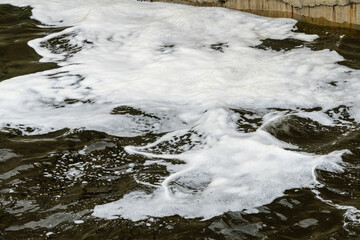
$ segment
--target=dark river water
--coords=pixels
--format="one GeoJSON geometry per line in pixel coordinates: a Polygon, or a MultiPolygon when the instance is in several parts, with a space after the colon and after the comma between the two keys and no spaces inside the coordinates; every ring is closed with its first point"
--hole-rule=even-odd
{"type": "MultiPolygon", "coordinates": [[[[169,132],[147,130],[133,136],[123,136],[106,131],[86,130],[92,128],[63,128],[37,133],[35,128],[24,125],[4,125],[0,132],[0,238],[8,240],[15,239],[296,239],[360,239],[360,152],[360,125],[351,114],[348,106],[341,105],[331,109],[310,106],[302,109],[266,108],[268,112],[282,113],[283,117],[266,125],[261,128],[275,138],[298,148],[291,151],[320,156],[346,149],[338,169],[316,168],[313,173],[317,182],[315,186],[289,188],[268,203],[256,207],[256,211],[229,211],[204,218],[178,214],[166,216],[150,216],[138,220],[120,216],[113,219],[106,219],[93,214],[95,207],[121,199],[127,194],[137,191],[153,192],[153,185],[159,185],[171,173],[166,164],[146,164],[152,158],[147,155],[132,153],[126,150],[126,146],[144,146],[155,142],[169,132]],[[325,125],[306,117],[291,114],[300,110],[305,113],[323,112],[330,117],[336,116],[337,124],[325,125]]],[[[59,68],[59,62],[43,62],[33,48],[28,45],[28,41],[63,31],[66,27],[44,26],[32,17],[32,9],[28,7],[19,7],[3,4],[0,8],[0,82],[21,81],[14,77],[59,68]]],[[[278,39],[264,38],[254,48],[260,51],[278,51],[285,54],[294,49],[308,48],[315,52],[325,49],[334,50],[344,58],[336,64],[348,67],[350,72],[360,68],[360,34],[356,31],[315,26],[298,22],[296,32],[319,35],[314,41],[305,41],[292,38],[278,39]]],[[[241,108],[228,108],[240,118],[235,122],[238,131],[248,134],[254,133],[262,125],[263,119],[250,110],[241,108]]],[[[132,107],[122,104],[112,110],[110,114],[115,117],[124,115],[142,118],[138,121],[159,121],[160,117],[143,109],[132,107]]],[[[180,154],[185,151],[181,147],[183,143],[196,148],[197,143],[191,143],[191,133],[182,135],[178,145],[164,141],[147,151],[153,153],[180,154]]],[[[82,49],[71,46],[69,36],[54,38],[46,42],[46,47],[56,52],[65,52],[69,58],[82,49]]],[[[197,193],[205,185],[174,180],[170,185],[170,190],[197,193]]],[[[76,104],[87,104],[89,100],[68,98],[61,102],[53,101],[53,107],[59,109],[76,104]]],[[[156,158],[174,166],[185,164],[182,159],[174,157],[156,158]]],[[[220,42],[209,46],[214,52],[227,51],[227,43],[220,42]]],[[[161,48],[163,52],[170,51],[175,45],[168,44],[161,48]]],[[[329,81],[330,86],[337,87],[343,79],[329,81]]],[[[0,92],[4,97],[8,92],[0,92]]]]}

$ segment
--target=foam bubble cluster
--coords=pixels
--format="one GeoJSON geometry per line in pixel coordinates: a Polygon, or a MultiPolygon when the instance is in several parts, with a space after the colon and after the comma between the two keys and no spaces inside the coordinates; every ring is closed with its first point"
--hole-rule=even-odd
{"type": "MultiPolygon", "coordinates": [[[[343,58],[331,50],[313,51],[305,47],[281,52],[253,48],[266,38],[279,39],[292,38],[310,42],[318,36],[294,32],[295,19],[274,19],[218,8],[200,8],[160,3],[149,3],[130,0],[112,1],[79,0],[75,1],[41,0],[30,0],[25,3],[33,6],[33,16],[45,25],[67,28],[63,31],[28,42],[42,57],[41,61],[58,62],[58,69],[17,77],[0,83],[0,105],[0,126],[23,129],[32,128],[31,135],[64,128],[83,128],[102,131],[119,136],[137,136],[152,132],[165,134],[151,145],[141,147],[127,146],[126,151],[157,159],[178,159],[184,161],[183,165],[169,165],[170,175],[152,193],[132,192],[115,202],[95,207],[93,216],[108,218],[120,217],[137,220],[153,216],[168,216],[176,214],[186,217],[202,217],[209,218],[227,211],[250,210],[270,202],[288,189],[314,186],[313,170],[318,165],[341,161],[341,151],[323,155],[317,155],[296,151],[296,146],[282,142],[265,131],[263,127],[282,117],[285,113],[271,109],[286,109],[298,111],[294,113],[328,125],[334,124],[334,120],[326,112],[341,105],[347,106],[355,119],[359,119],[359,73],[337,64],[343,58]],[[318,108],[322,110],[311,114],[300,109],[318,108]],[[329,83],[337,81],[336,87],[329,83]]],[[[23,1],[11,0],[11,4],[24,5],[23,1]]]]}

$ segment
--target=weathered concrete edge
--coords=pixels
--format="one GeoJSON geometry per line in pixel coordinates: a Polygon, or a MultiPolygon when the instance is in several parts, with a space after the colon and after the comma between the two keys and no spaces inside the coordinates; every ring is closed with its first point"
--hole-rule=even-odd
{"type": "Polygon", "coordinates": [[[186,4],[198,6],[209,6],[224,7],[232,9],[244,11],[264,16],[273,17],[281,17],[292,18],[314,24],[326,26],[343,27],[360,30],[360,0],[152,0],[157,1],[186,4]]]}

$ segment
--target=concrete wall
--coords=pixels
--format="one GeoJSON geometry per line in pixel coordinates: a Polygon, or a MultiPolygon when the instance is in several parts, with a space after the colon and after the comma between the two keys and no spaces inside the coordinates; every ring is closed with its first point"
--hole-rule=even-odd
{"type": "Polygon", "coordinates": [[[348,27],[358,29],[360,29],[360,0],[154,0],[158,1],[189,4],[199,6],[216,6],[223,7],[250,12],[260,15],[272,17],[288,17],[307,22],[322,25],[348,27]]]}

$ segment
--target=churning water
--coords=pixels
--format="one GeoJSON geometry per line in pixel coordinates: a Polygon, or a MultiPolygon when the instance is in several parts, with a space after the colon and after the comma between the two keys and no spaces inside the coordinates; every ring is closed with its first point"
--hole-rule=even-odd
{"type": "Polygon", "coordinates": [[[35,238],[89,238],[222,239],[309,239],[333,239],[356,238],[360,232],[360,101],[359,42],[358,33],[307,26],[290,19],[272,19],[220,8],[204,8],[129,0],[93,0],[63,1],[55,0],[7,1],[1,0],[1,36],[0,49],[3,54],[0,88],[0,236],[6,239],[35,238]]]}

